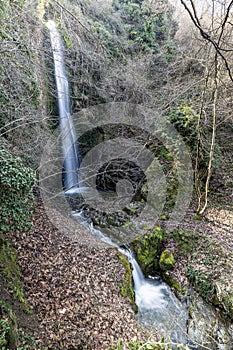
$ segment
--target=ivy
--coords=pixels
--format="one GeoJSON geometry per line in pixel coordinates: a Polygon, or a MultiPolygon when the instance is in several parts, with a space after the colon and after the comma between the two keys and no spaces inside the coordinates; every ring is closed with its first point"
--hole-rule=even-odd
{"type": "MultiPolygon", "coordinates": [[[[177,25],[172,18],[172,9],[166,0],[164,0],[165,10],[164,7],[159,5],[155,7],[151,6],[149,2],[140,0],[113,0],[113,6],[115,7],[115,11],[120,11],[120,13],[128,39],[128,46],[136,52],[139,51],[150,51],[153,53],[157,53],[160,47],[163,43],[170,42],[173,38],[177,29],[177,25]]],[[[171,50],[167,50],[170,60],[175,49],[171,50]]]]}
{"type": "Polygon", "coordinates": [[[0,229],[5,232],[10,230],[27,229],[30,225],[30,217],[32,212],[31,208],[33,200],[33,195],[32,188],[36,183],[36,179],[34,171],[24,165],[21,158],[13,156],[11,153],[0,147],[0,193],[1,199],[0,208],[1,218],[0,229]]]}

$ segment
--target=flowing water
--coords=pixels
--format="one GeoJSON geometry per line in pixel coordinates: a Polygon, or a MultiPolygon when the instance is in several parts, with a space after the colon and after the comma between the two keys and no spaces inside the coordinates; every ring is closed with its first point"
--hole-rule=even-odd
{"type": "Polygon", "coordinates": [[[169,338],[176,342],[187,343],[187,332],[188,310],[186,306],[181,303],[171,290],[169,286],[165,283],[162,280],[159,276],[149,278],[145,278],[136,260],[131,252],[121,251],[128,256],[133,268],[133,275],[135,295],[135,300],[138,307],[138,320],[141,325],[146,328],[153,328],[158,330],[165,338],[169,339],[169,338]]]}

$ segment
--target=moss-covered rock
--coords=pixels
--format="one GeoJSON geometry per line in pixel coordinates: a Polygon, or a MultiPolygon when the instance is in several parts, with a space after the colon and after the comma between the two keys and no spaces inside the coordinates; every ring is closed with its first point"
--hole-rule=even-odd
{"type": "Polygon", "coordinates": [[[25,299],[22,286],[21,279],[21,272],[18,263],[17,251],[13,246],[11,242],[4,237],[4,235],[0,235],[0,278],[4,280],[9,288],[12,292],[15,297],[23,304],[26,312],[30,313],[31,311],[27,300],[25,299]]]}
{"type": "Polygon", "coordinates": [[[137,313],[138,308],[135,302],[135,297],[133,281],[132,276],[132,267],[128,260],[128,258],[124,255],[119,252],[117,252],[117,256],[120,263],[125,267],[125,271],[124,282],[120,284],[121,295],[127,298],[130,303],[133,307],[133,308],[137,313]]]}
{"type": "Polygon", "coordinates": [[[164,230],[160,226],[156,226],[150,233],[142,236],[135,240],[132,244],[133,249],[136,253],[137,260],[142,270],[145,275],[152,274],[160,270],[159,263],[159,257],[162,244],[164,236],[164,230]]]}
{"type": "Polygon", "coordinates": [[[226,290],[226,286],[216,282],[215,285],[215,292],[212,298],[212,303],[217,306],[221,308],[225,311],[225,314],[229,316],[232,320],[233,318],[233,291],[231,290],[226,290]]]}
{"type": "Polygon", "coordinates": [[[171,253],[169,253],[168,249],[165,249],[160,256],[159,263],[159,265],[162,271],[167,271],[173,269],[175,264],[175,259],[173,254],[171,253]]]}
{"type": "Polygon", "coordinates": [[[164,272],[163,271],[162,276],[163,280],[170,286],[173,291],[174,289],[175,294],[179,297],[183,294],[185,293],[185,289],[181,287],[181,286],[177,280],[170,275],[168,271],[164,272]]]}

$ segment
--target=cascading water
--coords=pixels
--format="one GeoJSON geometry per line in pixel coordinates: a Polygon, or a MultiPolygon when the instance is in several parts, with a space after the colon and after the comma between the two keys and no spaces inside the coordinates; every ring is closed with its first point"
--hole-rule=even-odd
{"type": "MultiPolygon", "coordinates": [[[[181,342],[186,342],[185,332],[188,315],[187,311],[173,294],[168,286],[159,279],[146,279],[132,253],[128,249],[123,249],[113,242],[100,231],[93,228],[91,224],[82,217],[82,213],[75,213],[73,215],[84,221],[83,224],[89,226],[94,234],[106,243],[115,247],[122,253],[127,256],[133,267],[133,276],[136,300],[138,307],[138,318],[140,323],[146,327],[152,327],[158,329],[163,336],[172,338],[181,342]]],[[[54,61],[55,73],[59,111],[59,117],[62,140],[62,148],[64,159],[64,185],[66,193],[81,192],[86,189],[78,186],[78,179],[77,170],[79,166],[79,157],[73,123],[71,115],[69,95],[69,88],[64,66],[63,47],[60,35],[53,21],[49,21],[46,26],[49,28],[54,61]]]]}
{"type": "Polygon", "coordinates": [[[133,269],[132,273],[133,277],[135,294],[135,300],[138,307],[138,320],[141,325],[146,328],[152,328],[156,329],[167,339],[171,338],[174,341],[182,343],[187,343],[187,336],[186,332],[187,328],[188,310],[175,296],[168,285],[162,281],[160,277],[150,278],[145,278],[137,262],[132,253],[121,248],[118,249],[124,254],[127,255],[129,260],[132,265],[133,269]]]}
{"type": "Polygon", "coordinates": [[[69,86],[68,81],[65,70],[64,57],[64,50],[62,41],[58,30],[57,30],[55,22],[51,21],[47,21],[47,26],[50,32],[50,36],[54,62],[55,78],[56,83],[57,93],[59,112],[59,120],[61,133],[62,143],[62,148],[64,159],[64,187],[66,191],[70,191],[73,189],[78,187],[78,179],[77,170],[79,166],[79,156],[77,147],[75,131],[71,114],[70,102],[69,93],[69,86]]]}

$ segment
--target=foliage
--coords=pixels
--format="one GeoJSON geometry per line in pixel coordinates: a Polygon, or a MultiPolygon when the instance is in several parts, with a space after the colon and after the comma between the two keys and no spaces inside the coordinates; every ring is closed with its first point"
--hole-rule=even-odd
{"type": "Polygon", "coordinates": [[[98,38],[105,47],[111,54],[112,56],[116,58],[123,59],[124,57],[123,51],[122,50],[118,41],[114,35],[109,29],[104,26],[104,24],[100,24],[99,22],[95,21],[92,26],[92,29],[94,32],[98,37],[98,38]]]}
{"type": "Polygon", "coordinates": [[[195,149],[197,140],[197,126],[198,116],[196,112],[192,106],[184,105],[181,104],[178,108],[174,109],[168,116],[168,120],[174,125],[180,134],[187,145],[195,149]]]}
{"type": "Polygon", "coordinates": [[[38,349],[34,337],[29,334],[27,334],[20,328],[18,328],[16,318],[10,306],[6,303],[0,299],[0,350],[8,350],[12,349],[19,350],[27,350],[38,349]]]}
{"type": "Polygon", "coordinates": [[[211,280],[208,279],[209,276],[208,276],[200,270],[193,267],[189,265],[186,270],[186,274],[190,282],[193,283],[198,290],[201,294],[203,298],[207,301],[209,301],[209,298],[214,294],[215,290],[215,289],[211,281],[211,280]]]}
{"type": "Polygon", "coordinates": [[[14,156],[9,152],[0,147],[0,185],[1,183],[0,191],[1,201],[0,205],[1,219],[0,227],[2,231],[8,231],[12,229],[27,229],[30,225],[31,208],[33,199],[32,187],[36,182],[35,173],[29,168],[23,165],[22,159],[14,156]]]}
{"type": "MultiPolygon", "coordinates": [[[[128,47],[132,51],[151,51],[155,53],[159,51],[160,44],[171,41],[175,34],[177,28],[176,24],[172,19],[172,11],[167,1],[163,1],[163,7],[158,2],[154,8],[148,1],[119,0],[115,0],[113,4],[116,11],[120,12],[124,28],[127,34],[128,43],[128,47]]],[[[170,54],[172,53],[171,44],[170,46],[170,54]]]]}
{"type": "Polygon", "coordinates": [[[171,236],[176,242],[179,252],[180,255],[187,256],[193,249],[197,244],[198,240],[198,233],[196,233],[186,230],[179,228],[181,229],[174,230],[171,234],[171,236]]]}

